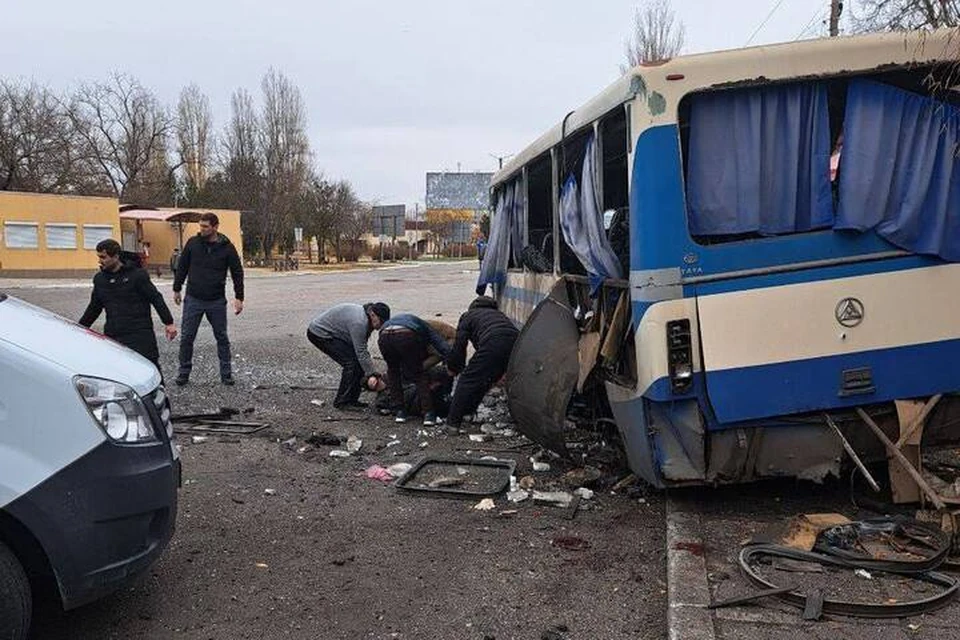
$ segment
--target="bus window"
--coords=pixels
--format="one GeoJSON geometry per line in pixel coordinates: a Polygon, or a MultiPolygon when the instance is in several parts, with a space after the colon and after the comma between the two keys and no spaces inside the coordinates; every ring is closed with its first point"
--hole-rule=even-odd
{"type": "MultiPolygon", "coordinates": [[[[553,209],[552,186],[552,162],[549,154],[543,154],[532,162],[528,167],[528,195],[527,244],[541,254],[544,260],[540,261],[553,265],[553,209]]],[[[541,271],[544,265],[526,265],[536,271],[541,271]]]]}
{"type": "MultiPolygon", "coordinates": [[[[884,108],[910,96],[930,98],[947,108],[959,105],[960,95],[951,89],[959,82],[954,65],[922,66],[853,76],[838,76],[819,80],[747,87],[689,95],[680,103],[679,116],[690,234],[697,243],[704,245],[842,228],[857,228],[844,222],[840,197],[848,95],[852,87],[865,81],[895,89],[884,108]]],[[[898,129],[890,128],[887,138],[901,135],[898,129]]],[[[876,104],[871,109],[880,109],[880,95],[871,97],[876,104]]],[[[845,171],[852,172],[861,169],[851,164],[845,171]]],[[[912,139],[890,144],[910,145],[912,139]]]]}
{"type": "Polygon", "coordinates": [[[629,274],[629,209],[628,186],[628,134],[626,109],[618,109],[600,121],[599,130],[602,154],[602,209],[604,213],[604,225],[610,244],[620,263],[623,274],[629,274]]]}

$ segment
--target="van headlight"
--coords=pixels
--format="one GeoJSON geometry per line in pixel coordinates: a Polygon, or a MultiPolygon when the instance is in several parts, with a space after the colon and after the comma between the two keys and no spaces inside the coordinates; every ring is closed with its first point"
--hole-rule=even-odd
{"type": "Polygon", "coordinates": [[[148,411],[138,394],[130,387],[118,382],[104,379],[88,377],[76,377],[75,382],[76,388],[91,414],[112,441],[123,444],[140,444],[158,441],[148,411]]]}

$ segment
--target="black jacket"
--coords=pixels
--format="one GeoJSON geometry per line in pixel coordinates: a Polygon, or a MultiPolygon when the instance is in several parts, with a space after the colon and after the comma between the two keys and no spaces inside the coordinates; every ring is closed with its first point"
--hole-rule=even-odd
{"type": "Polygon", "coordinates": [[[460,316],[455,341],[447,360],[448,366],[454,372],[462,371],[466,362],[466,349],[468,341],[473,344],[474,349],[478,351],[486,345],[491,346],[496,343],[503,343],[511,346],[520,333],[511,320],[497,308],[497,303],[493,299],[482,296],[472,302],[467,312],[460,316]]]}
{"type": "Polygon", "coordinates": [[[226,236],[218,233],[215,242],[208,242],[198,234],[188,240],[180,255],[173,287],[173,292],[180,292],[185,280],[187,283],[186,293],[191,297],[207,301],[218,300],[225,297],[225,283],[228,268],[233,281],[234,297],[242,301],[244,297],[243,269],[239,255],[235,247],[226,236]]]}
{"type": "Polygon", "coordinates": [[[104,334],[152,359],[156,358],[156,343],[150,306],[155,308],[164,325],[173,324],[174,319],[161,294],[154,285],[145,270],[124,261],[117,272],[100,271],[93,278],[93,288],[90,301],[78,323],[89,328],[105,309],[106,315],[104,334]]]}

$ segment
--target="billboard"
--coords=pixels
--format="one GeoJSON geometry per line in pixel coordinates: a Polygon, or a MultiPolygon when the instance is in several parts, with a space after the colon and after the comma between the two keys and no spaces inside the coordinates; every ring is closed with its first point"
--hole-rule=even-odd
{"type": "Polygon", "coordinates": [[[493,173],[454,173],[441,172],[426,174],[426,206],[427,210],[436,209],[446,209],[484,211],[489,210],[489,187],[493,173]]]}
{"type": "Polygon", "coordinates": [[[390,237],[403,236],[405,232],[405,205],[373,206],[373,234],[379,236],[385,236],[390,237]]]}

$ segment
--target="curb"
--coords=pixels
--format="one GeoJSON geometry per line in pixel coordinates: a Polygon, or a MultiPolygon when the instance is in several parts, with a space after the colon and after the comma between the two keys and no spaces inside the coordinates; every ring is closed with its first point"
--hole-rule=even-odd
{"type": "Polygon", "coordinates": [[[710,597],[702,536],[701,520],[698,513],[685,511],[681,504],[668,495],[666,506],[667,609],[668,640],[715,640],[714,617],[706,607],[710,602],[710,597]]]}

